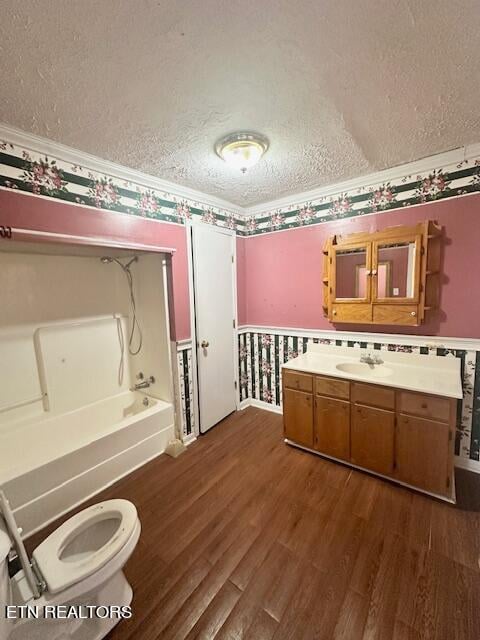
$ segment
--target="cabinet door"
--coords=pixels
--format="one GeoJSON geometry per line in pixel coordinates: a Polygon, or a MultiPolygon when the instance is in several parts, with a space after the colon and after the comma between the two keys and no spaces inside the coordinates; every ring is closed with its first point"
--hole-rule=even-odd
{"type": "Polygon", "coordinates": [[[400,414],[398,421],[396,439],[396,458],[398,479],[402,481],[433,493],[444,495],[449,493],[449,453],[451,444],[448,424],[427,419],[400,414]]]}
{"type": "Polygon", "coordinates": [[[329,398],[318,395],[315,399],[315,435],[314,446],[318,451],[337,458],[346,460],[350,460],[350,403],[347,401],[329,398]]]}
{"type": "Polygon", "coordinates": [[[352,410],[351,439],[351,463],[384,475],[392,475],[394,466],[394,412],[360,405],[353,405],[352,410]]]}
{"type": "Polygon", "coordinates": [[[358,303],[371,302],[371,243],[361,243],[343,244],[333,247],[332,256],[332,301],[335,303],[341,302],[358,303]]]}
{"type": "Polygon", "coordinates": [[[301,445],[312,448],[313,446],[313,395],[308,393],[303,392],[290,389],[284,389],[283,396],[283,407],[284,429],[285,437],[301,445]]]}
{"type": "Polygon", "coordinates": [[[421,242],[421,235],[415,234],[410,236],[401,235],[383,240],[373,241],[372,266],[372,300],[384,303],[394,303],[419,302],[419,297],[421,242]]]}

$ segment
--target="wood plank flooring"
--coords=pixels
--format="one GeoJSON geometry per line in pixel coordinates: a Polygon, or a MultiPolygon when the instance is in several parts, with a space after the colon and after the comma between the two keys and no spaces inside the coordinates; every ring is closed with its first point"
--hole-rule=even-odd
{"type": "MultiPolygon", "coordinates": [[[[122,622],[109,634],[109,640],[205,639],[305,640],[318,639],[353,640],[477,640],[480,636],[480,476],[457,471],[458,507],[451,506],[283,444],[281,416],[251,408],[232,415],[188,448],[176,461],[164,455],[97,496],[93,502],[114,497],[128,498],[136,504],[142,524],[142,537],[125,571],[134,589],[134,618],[122,622]]],[[[46,529],[29,542],[32,547],[50,531],[46,529]]]]}

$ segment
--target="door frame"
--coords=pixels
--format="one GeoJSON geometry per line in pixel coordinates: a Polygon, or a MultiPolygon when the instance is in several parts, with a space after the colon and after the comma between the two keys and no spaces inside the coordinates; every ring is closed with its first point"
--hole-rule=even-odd
{"type": "MultiPolygon", "coordinates": [[[[187,242],[188,276],[190,316],[190,327],[192,350],[192,374],[194,417],[194,436],[203,435],[200,426],[199,395],[197,347],[195,292],[193,251],[193,227],[206,224],[200,220],[188,219],[185,221],[187,242]]],[[[236,235],[234,230],[208,225],[213,232],[217,232],[231,237],[233,241],[232,283],[233,301],[233,319],[236,327],[232,327],[232,346],[234,363],[235,405],[237,411],[239,409],[240,399],[240,384],[238,375],[239,369],[238,344],[238,316],[237,293],[237,266],[236,235]]]]}

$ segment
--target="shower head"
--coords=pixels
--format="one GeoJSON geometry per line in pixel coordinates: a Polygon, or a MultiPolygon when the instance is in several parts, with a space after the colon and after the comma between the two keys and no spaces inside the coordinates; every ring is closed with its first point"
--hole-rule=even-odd
{"type": "Polygon", "coordinates": [[[128,342],[128,350],[131,355],[136,355],[141,351],[143,339],[142,336],[142,332],[136,313],[136,305],[132,273],[130,269],[131,264],[139,260],[138,256],[134,255],[126,264],[122,263],[119,259],[111,256],[104,256],[100,257],[101,264],[108,264],[114,262],[120,266],[126,277],[129,289],[132,315],[130,335],[128,342]],[[135,329],[137,330],[139,343],[137,349],[133,349],[132,345],[135,329]]]}

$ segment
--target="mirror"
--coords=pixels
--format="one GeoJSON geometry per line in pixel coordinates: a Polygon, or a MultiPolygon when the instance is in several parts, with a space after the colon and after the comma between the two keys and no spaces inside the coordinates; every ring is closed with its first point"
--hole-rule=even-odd
{"type": "Polygon", "coordinates": [[[383,244],[378,246],[378,251],[377,298],[414,298],[415,272],[415,260],[416,246],[414,241],[391,244],[383,244]]]}
{"type": "Polygon", "coordinates": [[[335,281],[336,291],[335,290],[336,299],[367,299],[368,276],[366,267],[367,259],[367,251],[366,247],[360,247],[358,248],[352,248],[336,251],[335,261],[336,277],[335,281]]]}

